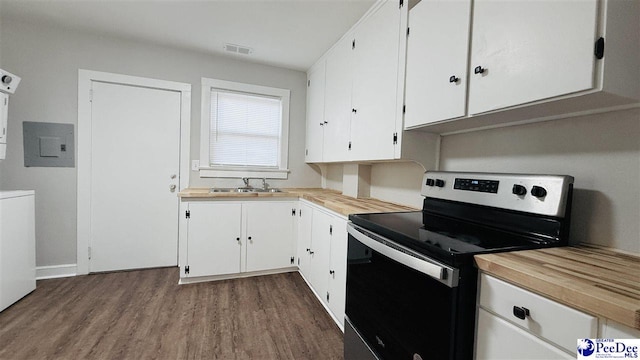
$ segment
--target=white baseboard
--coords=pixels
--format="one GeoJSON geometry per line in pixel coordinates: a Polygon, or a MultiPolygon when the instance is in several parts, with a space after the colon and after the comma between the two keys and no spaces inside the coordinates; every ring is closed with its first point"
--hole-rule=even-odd
{"type": "Polygon", "coordinates": [[[64,265],[42,266],[36,267],[36,280],[59,278],[76,276],[77,272],[77,264],[62,264],[64,265]]]}

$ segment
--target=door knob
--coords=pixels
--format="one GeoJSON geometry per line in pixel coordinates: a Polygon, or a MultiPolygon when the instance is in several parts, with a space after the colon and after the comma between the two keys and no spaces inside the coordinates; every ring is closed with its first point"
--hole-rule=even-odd
{"type": "Polygon", "coordinates": [[[170,186],[170,192],[175,192],[176,188],[176,186],[177,185],[173,184],[171,185],[170,186]]]}

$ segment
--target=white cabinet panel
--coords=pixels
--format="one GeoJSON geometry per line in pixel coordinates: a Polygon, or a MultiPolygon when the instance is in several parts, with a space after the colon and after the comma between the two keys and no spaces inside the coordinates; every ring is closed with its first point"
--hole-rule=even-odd
{"type": "Polygon", "coordinates": [[[397,104],[397,92],[400,42],[405,33],[400,28],[401,15],[396,1],[388,1],[357,27],[355,35],[355,61],[352,100],[352,107],[357,111],[353,113],[351,120],[351,136],[352,146],[350,160],[377,160],[394,158],[394,148],[393,135],[396,130],[397,104]]]}
{"type": "Polygon", "coordinates": [[[12,191],[8,192],[0,192],[0,312],[32,291],[36,288],[35,271],[35,223],[34,219],[35,207],[33,191],[12,191]]]}
{"type": "Polygon", "coordinates": [[[520,359],[525,360],[531,360],[538,359],[542,360],[557,359],[575,359],[575,358],[529,333],[515,326],[500,318],[489,313],[483,309],[478,309],[478,315],[475,360],[516,360],[520,359]]]}
{"type": "Polygon", "coordinates": [[[242,211],[241,204],[237,203],[230,204],[205,202],[191,202],[189,206],[190,216],[188,223],[187,265],[189,266],[189,273],[185,276],[192,277],[237,273],[241,272],[241,252],[242,246],[241,231],[242,211]]]}
{"type": "Polygon", "coordinates": [[[325,62],[323,61],[308,73],[307,104],[306,142],[305,159],[306,162],[323,162],[323,156],[324,129],[325,93],[325,62]]]}
{"type": "Polygon", "coordinates": [[[341,324],[344,325],[345,306],[346,296],[346,279],[347,245],[348,241],[347,228],[347,221],[342,219],[334,218],[332,226],[330,257],[329,278],[328,291],[329,295],[328,300],[329,307],[341,324]]]}
{"type": "Polygon", "coordinates": [[[350,132],[352,108],[351,103],[353,70],[352,37],[346,36],[338,43],[326,60],[325,112],[324,137],[324,143],[323,160],[326,162],[346,160],[349,156],[348,147],[350,132]]]}
{"type": "Polygon", "coordinates": [[[317,293],[321,298],[325,298],[328,288],[328,276],[330,256],[330,245],[331,238],[330,234],[332,223],[332,217],[329,215],[320,211],[314,210],[312,222],[312,240],[310,253],[308,280],[317,293]]]}
{"type": "Polygon", "coordinates": [[[409,13],[410,32],[407,48],[406,99],[405,128],[464,116],[466,112],[467,65],[471,4],[471,0],[448,1],[440,0],[421,0],[409,13]]]}
{"type": "Polygon", "coordinates": [[[594,46],[597,16],[597,0],[566,1],[516,1],[474,0],[471,58],[469,66],[470,85],[469,94],[469,113],[475,114],[594,88],[594,46]],[[477,66],[485,70],[481,73],[476,73],[477,66]]]}
{"type": "Polygon", "coordinates": [[[309,251],[311,251],[312,231],[313,208],[305,203],[301,203],[299,207],[298,220],[298,228],[297,251],[298,265],[300,270],[305,277],[308,277],[309,273],[309,263],[310,259],[309,255],[309,251]]]}
{"type": "Polygon", "coordinates": [[[294,218],[292,211],[297,206],[291,202],[260,202],[250,202],[243,204],[246,227],[246,268],[246,272],[284,268],[292,266],[291,259],[294,255],[294,218]]]}

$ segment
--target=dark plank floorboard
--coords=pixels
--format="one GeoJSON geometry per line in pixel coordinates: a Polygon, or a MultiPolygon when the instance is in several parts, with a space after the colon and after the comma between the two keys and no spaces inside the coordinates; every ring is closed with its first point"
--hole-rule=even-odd
{"type": "Polygon", "coordinates": [[[0,359],[266,359],[342,359],[343,347],[342,334],[298,273],[290,273],[178,286],[178,268],[157,269],[109,273],[39,281],[35,291],[0,314],[0,359]]]}

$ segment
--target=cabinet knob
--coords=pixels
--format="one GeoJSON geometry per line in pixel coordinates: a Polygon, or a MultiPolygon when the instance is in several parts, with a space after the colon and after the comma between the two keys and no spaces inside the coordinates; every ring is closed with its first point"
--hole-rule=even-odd
{"type": "Polygon", "coordinates": [[[312,255],[314,254],[314,251],[309,251],[309,254],[312,255]]]}
{"type": "Polygon", "coordinates": [[[308,248],[307,247],[306,252],[310,252],[310,248],[308,248]]]}
{"type": "Polygon", "coordinates": [[[353,108],[352,107],[352,112],[355,113],[357,113],[357,109],[353,108]]]}
{"type": "Polygon", "coordinates": [[[323,124],[328,124],[328,121],[324,121],[323,124]]]}
{"type": "Polygon", "coordinates": [[[528,315],[529,317],[530,313],[529,309],[522,307],[514,306],[513,309],[513,315],[518,318],[522,320],[524,320],[528,315]]]}
{"type": "Polygon", "coordinates": [[[476,68],[475,66],[474,73],[477,74],[482,74],[484,73],[486,69],[481,66],[477,66],[476,68]]]}
{"type": "Polygon", "coordinates": [[[449,82],[452,83],[457,83],[460,79],[454,75],[452,75],[451,77],[450,75],[449,82]]]}
{"type": "Polygon", "coordinates": [[[334,275],[335,273],[335,271],[334,270],[330,270],[329,273],[330,275],[334,275]]]}
{"type": "Polygon", "coordinates": [[[320,122],[320,126],[323,126],[325,124],[322,122],[320,122]]]}
{"type": "Polygon", "coordinates": [[[238,237],[237,236],[236,241],[240,241],[240,238],[238,237]]]}
{"type": "Polygon", "coordinates": [[[248,240],[252,240],[252,237],[250,236],[249,235],[248,240]]]}

